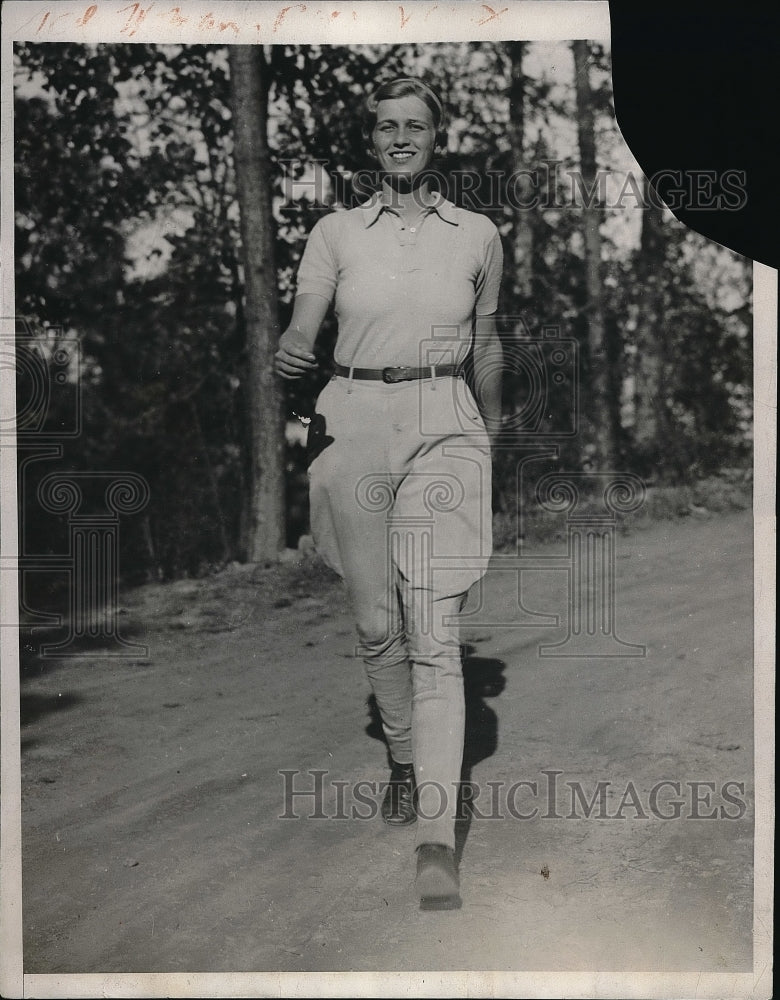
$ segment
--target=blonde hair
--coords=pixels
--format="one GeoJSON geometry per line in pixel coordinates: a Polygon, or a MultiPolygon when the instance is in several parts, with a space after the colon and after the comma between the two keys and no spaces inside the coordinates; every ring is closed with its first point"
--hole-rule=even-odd
{"type": "Polygon", "coordinates": [[[444,105],[435,90],[422,79],[413,77],[398,77],[383,83],[366,98],[363,130],[365,138],[370,140],[371,134],[376,123],[377,108],[380,101],[412,96],[419,98],[431,111],[437,134],[437,143],[442,144],[446,143],[446,117],[444,105]]]}

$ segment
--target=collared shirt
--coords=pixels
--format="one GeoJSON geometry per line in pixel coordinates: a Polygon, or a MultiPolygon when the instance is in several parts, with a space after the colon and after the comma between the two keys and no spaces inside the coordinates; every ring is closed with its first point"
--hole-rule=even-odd
{"type": "Polygon", "coordinates": [[[378,194],[356,208],[334,212],[320,219],[311,231],[298,271],[297,294],[313,293],[334,301],[339,330],[334,355],[337,364],[374,368],[396,365],[422,366],[461,362],[469,352],[475,317],[496,312],[503,264],[501,241],[495,225],[487,217],[458,207],[436,195],[411,227],[406,227],[397,213],[378,194]]]}

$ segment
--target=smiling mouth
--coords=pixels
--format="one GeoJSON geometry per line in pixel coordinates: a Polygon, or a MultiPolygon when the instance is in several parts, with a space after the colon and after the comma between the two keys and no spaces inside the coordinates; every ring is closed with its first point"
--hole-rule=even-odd
{"type": "Polygon", "coordinates": [[[412,152],[399,152],[397,153],[391,153],[390,155],[392,160],[401,164],[416,155],[412,152]]]}

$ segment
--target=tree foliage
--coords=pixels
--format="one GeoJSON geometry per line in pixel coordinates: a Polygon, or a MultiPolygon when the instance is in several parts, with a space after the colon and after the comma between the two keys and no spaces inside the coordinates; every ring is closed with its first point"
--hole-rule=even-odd
{"type": "MultiPolygon", "coordinates": [[[[129,549],[125,565],[141,575],[192,575],[241,555],[248,514],[249,411],[247,333],[227,49],[216,46],[21,44],[15,50],[16,258],[17,313],[33,322],[44,338],[58,327],[81,342],[84,433],[67,448],[66,460],[74,469],[131,469],[149,480],[151,499],[145,514],[124,535],[129,549]]],[[[750,274],[748,262],[680,227],[667,211],[640,209],[630,197],[619,205],[613,195],[632,167],[612,116],[608,55],[596,46],[587,47],[595,176],[609,172],[609,196],[584,206],[582,189],[570,179],[580,166],[582,116],[577,113],[572,51],[560,44],[552,60],[540,43],[449,43],[394,46],[277,45],[267,51],[268,131],[280,329],[291,311],[296,269],[308,230],[323,212],[356,202],[360,172],[371,166],[361,125],[361,101],[377,80],[399,74],[423,75],[441,90],[451,110],[448,148],[436,164],[446,195],[491,217],[504,237],[507,265],[501,304],[506,338],[538,338],[549,326],[577,342],[586,362],[594,304],[602,321],[608,428],[616,465],[654,480],[673,482],[749,461],[751,442],[750,274]],[[585,226],[588,218],[598,237],[598,261],[588,262],[585,226]]],[[[286,452],[289,545],[308,527],[301,448],[291,440],[286,452]]],[[[307,414],[328,373],[335,326],[331,316],[318,343],[321,373],[286,390],[286,415],[307,414]]],[[[496,469],[498,504],[512,505],[516,456],[502,451],[496,469]]],[[[560,438],[557,463],[572,470],[592,460],[580,438],[560,438]]],[[[507,371],[504,406],[508,416],[522,408],[527,387],[517,372],[507,371]]],[[[569,384],[547,401],[552,423],[572,404],[569,384]]]]}

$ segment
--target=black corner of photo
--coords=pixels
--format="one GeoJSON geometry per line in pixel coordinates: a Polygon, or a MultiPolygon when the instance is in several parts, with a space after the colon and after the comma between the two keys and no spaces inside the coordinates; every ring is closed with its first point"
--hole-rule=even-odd
{"type": "Polygon", "coordinates": [[[644,173],[653,181],[658,194],[682,224],[744,256],[777,269],[778,263],[776,168],[774,152],[777,142],[777,77],[780,60],[780,17],[778,5],[753,3],[722,5],[681,0],[674,4],[638,4],[633,0],[609,0],[612,43],[614,101],[617,121],[624,138],[644,173]]]}

